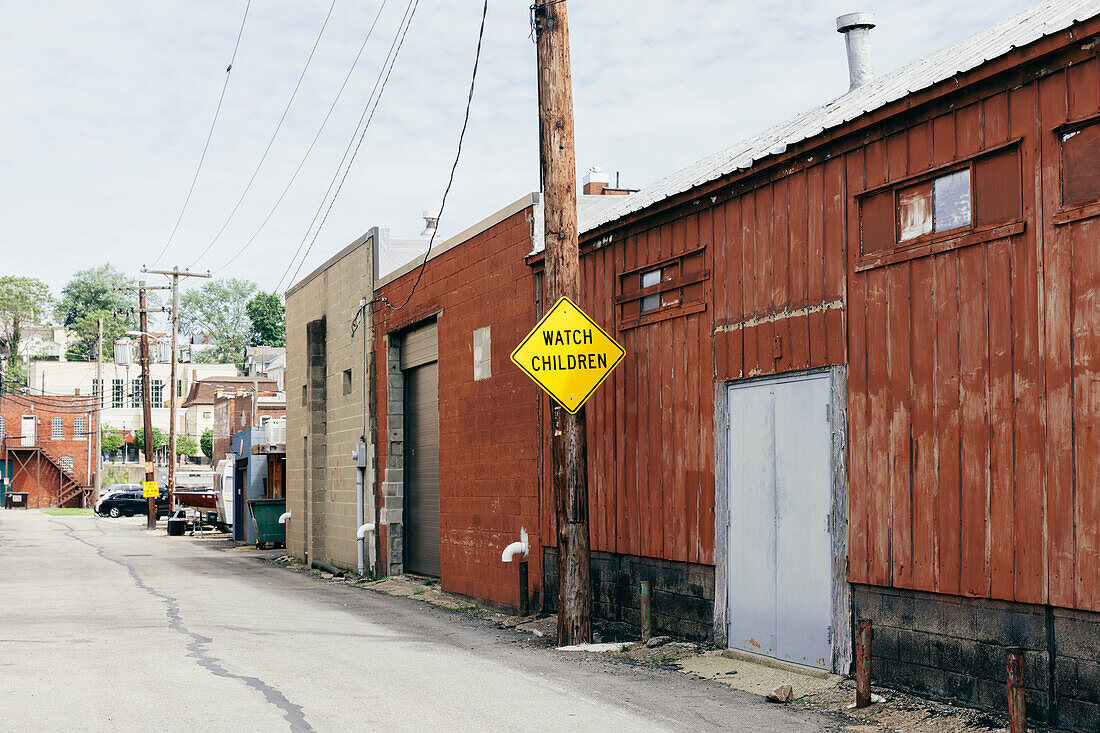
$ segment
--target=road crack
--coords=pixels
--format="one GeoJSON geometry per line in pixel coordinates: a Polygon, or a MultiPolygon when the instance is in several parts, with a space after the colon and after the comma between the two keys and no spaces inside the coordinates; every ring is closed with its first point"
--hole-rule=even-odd
{"type": "Polygon", "coordinates": [[[216,676],[239,681],[262,694],[268,703],[281,710],[293,733],[313,733],[313,729],[305,719],[303,708],[290,702],[283,693],[257,677],[235,674],[227,670],[216,657],[211,654],[207,647],[213,640],[189,629],[184,623],[177,599],[148,585],[132,565],[107,555],[103,548],[76,535],[72,527],[56,520],[49,521],[63,527],[67,536],[93,549],[104,559],[126,569],[137,587],[165,603],[169,628],[187,638],[188,656],[195,659],[199,666],[216,676]]]}

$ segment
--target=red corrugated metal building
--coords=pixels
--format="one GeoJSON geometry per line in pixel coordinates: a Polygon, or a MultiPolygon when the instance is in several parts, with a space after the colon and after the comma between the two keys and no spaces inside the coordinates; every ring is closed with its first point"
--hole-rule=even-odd
{"type": "MultiPolygon", "coordinates": [[[[628,349],[623,366],[588,403],[593,549],[672,561],[686,578],[701,564],[715,572],[714,638],[745,649],[846,672],[852,614],[876,621],[876,673],[882,681],[938,696],[1004,708],[1004,648],[1021,645],[1027,652],[1029,709],[1034,717],[1092,730],[1099,722],[1100,658],[1100,516],[1096,432],[1097,218],[1100,213],[1100,83],[1095,5],[1069,2],[1045,4],[707,159],[610,208],[581,238],[586,306],[628,349]],[[754,390],[772,401],[773,428],[781,422],[784,385],[828,373],[834,397],[828,407],[834,475],[829,517],[818,517],[833,557],[832,624],[822,629],[833,658],[796,657],[807,598],[789,588],[817,552],[810,521],[803,524],[781,476],[785,465],[805,468],[796,444],[783,456],[781,436],[772,439],[774,523],[743,563],[736,552],[743,533],[767,522],[743,526],[761,473],[734,438],[754,390]],[[761,610],[745,599],[768,584],[743,565],[770,564],[772,640],[736,632],[761,610]],[[801,538],[784,538],[783,525],[801,526],[801,538]]],[[[785,433],[814,432],[808,413],[785,433]]]]}
{"type": "MultiPolygon", "coordinates": [[[[876,681],[944,698],[1003,709],[1005,648],[1026,649],[1029,713],[1036,718],[1087,731],[1100,726],[1100,490],[1097,475],[1097,219],[1100,214],[1100,19],[1093,1],[1042,4],[901,70],[855,83],[848,93],[582,217],[582,307],[626,349],[627,357],[590,399],[587,409],[594,613],[601,619],[637,623],[639,581],[651,582],[656,628],[810,666],[847,673],[855,617],[874,621],[876,681]]],[[[439,576],[445,589],[507,605],[517,602],[514,571],[497,554],[525,527],[531,534],[532,584],[547,608],[555,602],[553,502],[549,494],[548,401],[506,358],[540,315],[541,219],[533,199],[520,201],[445,244],[420,271],[419,260],[377,283],[374,297],[377,481],[385,569],[439,576]]],[[[871,25],[862,13],[841,23],[850,42],[871,25]]]]}

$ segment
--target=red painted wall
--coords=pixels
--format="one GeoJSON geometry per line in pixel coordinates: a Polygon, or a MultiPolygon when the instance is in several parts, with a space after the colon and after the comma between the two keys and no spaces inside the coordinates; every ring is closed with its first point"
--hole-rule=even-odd
{"type": "MultiPolygon", "coordinates": [[[[528,530],[532,549],[529,574],[532,594],[538,594],[542,575],[538,515],[539,498],[537,425],[538,395],[536,385],[509,361],[510,353],[536,322],[534,280],[523,258],[531,250],[529,208],[511,216],[460,245],[429,260],[413,297],[400,312],[376,302],[374,312],[379,436],[385,436],[387,398],[385,337],[415,325],[437,313],[439,362],[441,568],[443,589],[510,605],[518,604],[517,566],[500,562],[503,547],[518,539],[521,525],[528,530]],[[473,331],[488,325],[491,330],[491,378],[474,382],[473,331]]],[[[397,305],[405,300],[418,274],[415,270],[380,288],[375,295],[397,305]]],[[[379,440],[378,469],[383,476],[387,458],[387,443],[379,440]]]]}

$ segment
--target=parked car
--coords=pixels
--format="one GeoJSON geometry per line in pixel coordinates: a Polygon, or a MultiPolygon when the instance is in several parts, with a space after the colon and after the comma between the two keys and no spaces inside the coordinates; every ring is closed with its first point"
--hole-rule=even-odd
{"type": "MultiPolygon", "coordinates": [[[[98,503],[95,510],[97,514],[114,518],[122,516],[148,515],[148,501],[140,491],[134,492],[127,491],[115,494],[98,503]]],[[[167,493],[163,492],[155,499],[158,519],[167,515],[169,510],[167,493]]]]}
{"type": "Polygon", "coordinates": [[[125,493],[140,492],[141,488],[140,484],[128,483],[122,483],[118,484],[113,484],[101,489],[99,497],[93,508],[99,514],[99,508],[103,501],[117,494],[125,493]]]}

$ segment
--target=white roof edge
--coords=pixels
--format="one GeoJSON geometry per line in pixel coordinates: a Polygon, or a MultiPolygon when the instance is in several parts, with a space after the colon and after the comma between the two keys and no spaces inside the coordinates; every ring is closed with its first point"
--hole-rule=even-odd
{"type": "Polygon", "coordinates": [[[779,123],[754,136],[704,158],[610,206],[579,226],[582,234],[739,170],[750,168],[765,157],[784,152],[789,146],[805,141],[913,93],[935,85],[959,73],[969,71],[1010,52],[1100,14],[1100,4],[1095,0],[1046,0],[958,42],[884,75],[839,97],[779,123]]]}
{"type": "MultiPolygon", "coordinates": [[[[431,260],[483,232],[500,222],[533,205],[538,201],[539,193],[530,193],[525,195],[457,234],[440,243],[434,244],[426,259],[431,260]]],[[[418,257],[380,279],[373,284],[376,291],[380,288],[396,280],[419,267],[426,260],[422,257],[418,257]]]]}

